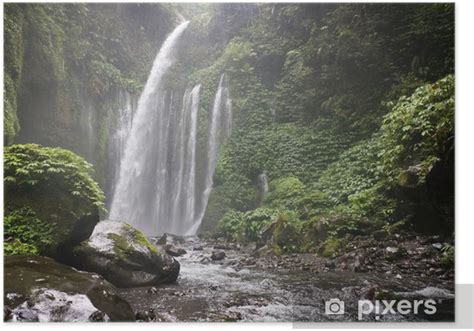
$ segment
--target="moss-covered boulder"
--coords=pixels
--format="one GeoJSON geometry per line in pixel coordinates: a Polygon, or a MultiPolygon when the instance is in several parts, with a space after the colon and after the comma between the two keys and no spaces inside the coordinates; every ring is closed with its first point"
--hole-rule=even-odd
{"type": "Polygon", "coordinates": [[[101,221],[96,226],[90,238],[74,248],[71,263],[81,269],[96,272],[115,285],[121,287],[128,287],[155,285],[175,281],[179,275],[180,265],[174,258],[159,250],[148,241],[142,232],[125,223],[117,221],[101,221]]]}
{"type": "Polygon", "coordinates": [[[68,266],[60,264],[49,258],[38,256],[6,256],[4,274],[4,316],[6,321],[43,321],[47,322],[74,321],[82,322],[89,321],[134,321],[134,314],[129,304],[118,295],[115,287],[96,274],[78,271],[68,266]]]}
{"type": "MultiPolygon", "coordinates": [[[[72,152],[59,148],[44,147],[34,144],[7,146],[4,151],[4,180],[6,217],[10,217],[9,229],[11,242],[36,247],[28,253],[43,254],[62,259],[63,253],[90,236],[99,219],[99,211],[104,208],[104,196],[98,185],[89,175],[93,167],[82,158],[72,152]],[[35,224],[42,224],[48,228],[47,239],[42,241],[42,245],[37,245],[38,241],[30,236],[24,235],[24,230],[28,230],[28,224],[24,224],[26,219],[35,220],[35,224]]],[[[15,247],[11,247],[12,249],[9,253],[16,252],[15,247]]]]}

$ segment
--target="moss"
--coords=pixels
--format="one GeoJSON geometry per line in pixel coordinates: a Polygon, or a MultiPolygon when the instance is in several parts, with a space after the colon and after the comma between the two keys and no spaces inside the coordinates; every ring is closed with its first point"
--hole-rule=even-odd
{"type": "Polygon", "coordinates": [[[110,233],[107,237],[113,241],[113,249],[118,258],[124,260],[133,252],[133,248],[123,236],[114,233],[110,233]]]}
{"type": "Polygon", "coordinates": [[[442,255],[440,260],[440,264],[446,269],[453,268],[455,263],[455,253],[454,246],[450,245],[446,245],[442,250],[442,255]]]}
{"type": "Polygon", "coordinates": [[[124,227],[128,233],[127,235],[123,236],[115,233],[111,233],[106,236],[113,241],[113,247],[114,251],[120,259],[127,259],[135,250],[126,238],[126,236],[130,235],[133,241],[139,245],[146,247],[151,253],[160,254],[157,248],[151,244],[142,232],[134,228],[128,224],[123,224],[124,227]]]}
{"type": "Polygon", "coordinates": [[[140,245],[147,247],[151,252],[158,254],[159,252],[157,248],[149,242],[149,241],[141,231],[135,229],[133,236],[134,240],[140,245]]]}

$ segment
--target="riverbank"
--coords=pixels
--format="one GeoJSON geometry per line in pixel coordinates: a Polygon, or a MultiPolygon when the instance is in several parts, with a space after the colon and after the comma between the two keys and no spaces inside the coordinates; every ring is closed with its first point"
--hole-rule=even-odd
{"type": "MultiPolygon", "coordinates": [[[[448,321],[454,319],[453,271],[441,268],[437,253],[437,237],[409,236],[398,242],[397,249],[407,252],[394,259],[391,240],[382,241],[376,246],[369,246],[357,240],[352,243],[353,250],[336,257],[321,257],[311,253],[279,255],[264,247],[256,251],[252,245],[246,246],[208,238],[188,237],[184,238],[174,237],[168,238],[167,249],[184,254],[176,258],[181,263],[181,273],[176,283],[154,287],[119,289],[120,294],[129,302],[136,313],[137,320],[148,321],[333,321],[357,321],[357,300],[396,299],[435,299],[439,309],[436,315],[395,314],[380,317],[382,321],[415,321],[438,320],[448,321]],[[335,298],[345,301],[345,315],[329,315],[325,313],[325,301],[335,298]]],[[[374,316],[366,316],[367,320],[372,320],[374,316]]]]}

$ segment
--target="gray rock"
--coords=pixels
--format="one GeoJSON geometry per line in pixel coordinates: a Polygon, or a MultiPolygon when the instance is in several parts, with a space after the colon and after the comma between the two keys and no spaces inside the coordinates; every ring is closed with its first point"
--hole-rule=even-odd
{"type": "Polygon", "coordinates": [[[388,253],[395,254],[399,251],[399,249],[395,247],[387,247],[386,250],[388,253]]]}
{"type": "Polygon", "coordinates": [[[169,244],[170,245],[166,245],[165,248],[166,253],[167,253],[172,256],[177,257],[184,255],[188,252],[182,248],[178,248],[174,246],[169,244]]]}
{"type": "Polygon", "coordinates": [[[226,255],[224,251],[213,251],[211,255],[211,260],[216,261],[222,260],[224,259],[226,255]]]}
{"type": "Polygon", "coordinates": [[[151,294],[155,294],[159,292],[158,291],[155,287],[151,287],[147,292],[151,294]]]}
{"type": "Polygon", "coordinates": [[[83,322],[92,321],[134,321],[134,314],[129,304],[118,295],[114,286],[95,274],[78,271],[68,266],[60,264],[49,258],[38,256],[6,256],[5,261],[5,275],[4,300],[6,306],[10,307],[10,313],[3,316],[9,321],[44,321],[48,322],[77,321],[83,322]],[[34,281],[39,278],[47,279],[39,285],[34,281]]]}
{"type": "Polygon", "coordinates": [[[115,285],[121,287],[147,286],[173,282],[177,279],[180,269],[180,265],[175,259],[151,244],[140,231],[123,222],[113,221],[100,221],[96,227],[92,235],[88,240],[83,242],[73,250],[74,256],[73,262],[75,267],[84,270],[96,272],[115,285]]]}
{"type": "Polygon", "coordinates": [[[393,261],[397,260],[401,258],[407,254],[405,249],[396,247],[390,247],[390,246],[386,248],[386,259],[389,261],[393,261]]]}

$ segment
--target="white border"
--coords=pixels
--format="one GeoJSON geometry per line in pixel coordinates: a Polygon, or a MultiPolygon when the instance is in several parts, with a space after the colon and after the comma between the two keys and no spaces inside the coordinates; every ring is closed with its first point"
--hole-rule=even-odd
{"type": "MultiPolygon", "coordinates": [[[[472,256],[474,252],[474,218],[472,214],[474,193],[474,110],[470,106],[474,97],[474,72],[473,68],[474,54],[473,50],[474,18],[474,0],[456,1],[456,284],[474,284],[474,268],[472,256]]],[[[173,329],[190,328],[197,330],[214,330],[218,328],[232,329],[285,330],[293,328],[291,323],[176,323],[141,323],[136,327],[145,328],[173,329]]],[[[24,329],[29,328],[47,329],[51,328],[70,329],[84,328],[84,324],[30,324],[4,323],[3,327],[24,329]]],[[[106,324],[89,324],[86,328],[99,329],[114,327],[114,328],[129,329],[131,324],[126,323],[106,324]]],[[[446,1],[422,1],[402,1],[411,3],[418,2],[448,2],[446,1]]],[[[0,267],[3,271],[3,248],[0,253],[1,257],[0,267]]],[[[297,2],[338,2],[336,1],[309,1],[303,0],[297,2]]],[[[3,184],[0,189],[0,197],[3,202],[3,184]]],[[[3,292],[3,277],[0,277],[0,287],[3,292]]],[[[75,2],[69,0],[61,1],[51,0],[47,2],[75,2]]],[[[263,2],[290,2],[279,0],[275,1],[260,1],[263,2]]],[[[3,67],[3,46],[1,53],[2,69],[3,67]]],[[[400,1],[372,1],[376,2],[402,2],[400,1]]],[[[177,0],[176,2],[202,2],[177,0]]],[[[3,17],[3,4],[0,9],[1,16],[3,17]]],[[[3,45],[3,32],[0,37],[0,41],[3,45]]],[[[3,81],[3,69],[0,74],[1,81],[3,81]]],[[[0,233],[3,237],[3,227],[0,227],[0,233]]],[[[3,124],[3,109],[0,116],[3,124]]],[[[142,2],[161,2],[155,1],[143,0],[142,2]]],[[[116,1],[93,1],[97,2],[118,2],[116,1]]],[[[3,18],[0,23],[3,31],[3,18]]],[[[3,134],[0,141],[3,147],[3,134]]],[[[0,157],[3,165],[3,152],[0,157]]],[[[0,299],[3,307],[3,294],[0,299]]],[[[254,2],[252,1],[232,1],[236,2],[254,2]]],[[[206,2],[223,2],[210,0],[206,2]]],[[[14,0],[8,2],[23,2],[14,0]]],[[[3,88],[1,93],[3,98],[3,88]]],[[[3,204],[1,208],[3,214],[3,204]]]]}

